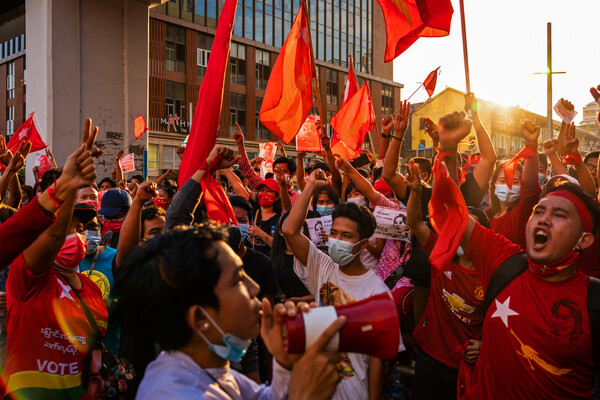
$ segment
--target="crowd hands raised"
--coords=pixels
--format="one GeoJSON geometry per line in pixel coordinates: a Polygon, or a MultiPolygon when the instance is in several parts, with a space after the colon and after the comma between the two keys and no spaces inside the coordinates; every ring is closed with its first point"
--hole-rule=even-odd
{"type": "MultiPolygon", "coordinates": [[[[26,190],[17,177],[32,146],[24,141],[13,155],[0,136],[0,162],[6,167],[0,179],[0,261],[2,265],[0,307],[6,309],[3,332],[6,338],[2,391],[7,395],[37,398],[221,398],[362,399],[399,398],[410,390],[413,399],[589,398],[600,390],[595,364],[598,360],[598,286],[592,277],[600,276],[598,188],[598,151],[581,156],[574,124],[563,124],[558,138],[540,142],[540,128],[528,120],[520,128],[526,147],[512,160],[499,160],[490,138],[479,117],[479,106],[473,93],[465,95],[465,110],[445,115],[436,122],[424,117],[423,124],[433,143],[433,156],[407,159],[401,155],[410,116],[410,102],[402,101],[396,114],[383,118],[380,160],[367,151],[369,162],[361,166],[333,152],[324,128],[320,124],[322,153],[299,152],[294,162],[279,142],[271,174],[261,175],[262,158],[249,159],[240,127],[233,135],[238,151],[217,144],[204,163],[181,188],[176,184],[177,171],[169,170],[153,182],[136,175],[127,180],[120,166],[123,150],[114,155],[114,176],[97,181],[94,160],[103,154],[94,144],[99,129],[86,118],[81,143],[60,168],[55,165],[39,179],[34,190],[26,190]],[[318,306],[340,306],[380,293],[390,293],[397,305],[403,338],[396,361],[357,354],[326,352],[327,345],[345,324],[345,317],[339,317],[299,356],[286,353],[285,321],[318,306]],[[204,176],[212,173],[227,194],[238,224],[218,225],[209,220],[201,191],[204,176]],[[474,129],[478,151],[468,154],[457,151],[474,129]],[[451,253],[446,264],[431,266],[428,256],[451,253]],[[457,190],[435,192],[437,183],[450,178],[457,190]],[[441,219],[434,205],[454,204],[441,219]],[[461,221],[462,228],[445,226],[446,221],[461,221]],[[34,383],[18,378],[26,375],[40,378],[34,383]],[[456,239],[440,234],[454,228],[456,239]],[[106,360],[116,354],[118,368],[106,360]]],[[[600,87],[590,90],[598,102],[600,87]]]]}

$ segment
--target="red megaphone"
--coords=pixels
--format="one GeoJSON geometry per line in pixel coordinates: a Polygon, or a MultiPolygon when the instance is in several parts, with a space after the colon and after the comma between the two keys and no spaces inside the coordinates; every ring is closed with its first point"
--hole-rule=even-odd
{"type": "Polygon", "coordinates": [[[337,317],[343,315],[347,320],[343,328],[330,340],[325,350],[333,352],[349,352],[365,354],[386,359],[394,359],[398,353],[400,342],[400,330],[398,314],[392,296],[388,293],[383,293],[352,303],[340,306],[330,306],[314,308],[305,313],[300,313],[293,319],[285,318],[283,336],[285,348],[288,353],[303,353],[337,317]]]}

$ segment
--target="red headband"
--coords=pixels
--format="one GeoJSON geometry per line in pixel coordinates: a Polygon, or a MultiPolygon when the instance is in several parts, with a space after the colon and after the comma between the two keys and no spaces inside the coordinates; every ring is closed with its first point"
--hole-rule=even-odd
{"type": "Polygon", "coordinates": [[[556,190],[549,193],[543,197],[556,196],[561,197],[570,201],[576,208],[581,219],[583,227],[584,232],[593,232],[592,219],[589,211],[584,202],[576,195],[569,191],[562,189],[564,190],[556,190]]]}

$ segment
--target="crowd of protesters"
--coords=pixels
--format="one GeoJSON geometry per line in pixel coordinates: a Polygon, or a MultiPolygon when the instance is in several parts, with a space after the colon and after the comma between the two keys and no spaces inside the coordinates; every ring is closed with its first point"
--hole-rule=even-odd
{"type": "MultiPolygon", "coordinates": [[[[540,142],[540,128],[526,120],[520,128],[526,147],[514,160],[499,160],[489,136],[479,118],[477,101],[471,92],[465,97],[465,113],[456,111],[435,122],[427,118],[423,122],[436,150],[432,159],[417,157],[398,168],[411,105],[404,100],[395,114],[382,120],[382,159],[359,165],[332,153],[328,137],[322,133],[322,151],[306,163],[306,151],[291,159],[280,144],[271,175],[260,176],[260,158],[249,160],[240,128],[233,135],[237,150],[216,145],[203,166],[180,188],[171,169],[153,182],[137,174],[126,180],[119,163],[123,150],[114,158],[116,166],[112,177],[96,177],[95,157],[107,157],[94,144],[98,129],[86,119],[81,142],[60,169],[55,164],[32,186],[23,185],[18,175],[31,148],[25,141],[13,155],[0,138],[0,161],[5,167],[0,180],[0,298],[2,393],[5,398],[50,399],[108,398],[139,399],[383,399],[581,399],[600,398],[600,386],[597,369],[600,358],[600,267],[599,153],[579,154],[574,124],[563,123],[558,138],[540,142]],[[402,340],[395,361],[354,353],[326,354],[325,346],[346,321],[340,316],[303,355],[286,354],[282,318],[293,318],[310,307],[348,304],[380,293],[392,294],[401,323],[402,340]],[[220,225],[210,221],[203,200],[202,177],[213,172],[229,198],[237,223],[220,225]],[[398,238],[377,235],[376,207],[399,213],[392,224],[398,238]],[[478,151],[467,154],[456,151],[474,128],[478,151]],[[439,253],[452,253],[439,266],[439,253]]],[[[595,100],[600,102],[599,90],[591,89],[595,100]]]]}

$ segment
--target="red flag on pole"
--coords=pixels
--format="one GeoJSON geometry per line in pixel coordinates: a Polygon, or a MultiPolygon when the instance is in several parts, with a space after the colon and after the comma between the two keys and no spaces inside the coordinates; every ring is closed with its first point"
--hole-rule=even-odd
{"type": "Polygon", "coordinates": [[[350,58],[350,65],[348,75],[348,79],[347,81],[343,98],[342,106],[346,104],[346,103],[354,94],[358,92],[358,86],[353,66],[353,60],[351,55],[350,58]]]}
{"type": "Polygon", "coordinates": [[[439,72],[440,67],[438,67],[428,75],[426,79],[423,84],[430,98],[433,94],[434,93],[437,81],[437,77],[439,72]]]}
{"type": "Polygon", "coordinates": [[[332,143],[332,148],[336,145],[338,141],[342,141],[354,152],[359,152],[364,141],[365,136],[375,123],[375,116],[373,111],[370,90],[366,82],[362,87],[332,118],[330,122],[334,132],[332,143]]]}
{"type": "Polygon", "coordinates": [[[139,139],[148,129],[145,122],[143,115],[140,115],[134,119],[134,135],[136,139],[139,139]]]}
{"type": "Polygon", "coordinates": [[[11,138],[7,144],[7,148],[14,154],[18,150],[20,143],[29,140],[32,144],[30,152],[38,151],[47,147],[47,146],[42,139],[35,125],[33,118],[34,113],[33,111],[24,123],[23,123],[11,137],[11,138]]]}
{"type": "Polygon", "coordinates": [[[440,37],[449,35],[453,9],[450,0],[377,0],[382,10],[385,19],[387,43],[384,61],[390,62],[407,49],[420,37],[440,37]]]}
{"type": "MultiPolygon", "coordinates": [[[[229,66],[228,60],[232,33],[237,5],[237,0],[226,0],[217,27],[205,76],[200,87],[198,100],[194,114],[187,145],[180,165],[178,182],[180,187],[197,171],[203,161],[205,161],[216,143],[221,111],[226,72],[229,66]]],[[[202,180],[203,195],[209,218],[222,223],[232,222],[237,223],[230,203],[222,188],[208,172],[202,180]]]]}
{"type": "Polygon", "coordinates": [[[313,91],[312,80],[316,75],[310,44],[310,35],[307,17],[305,11],[305,7],[301,5],[292,27],[272,70],[266,89],[259,116],[260,120],[265,127],[288,145],[299,131],[313,105],[313,91]]]}

